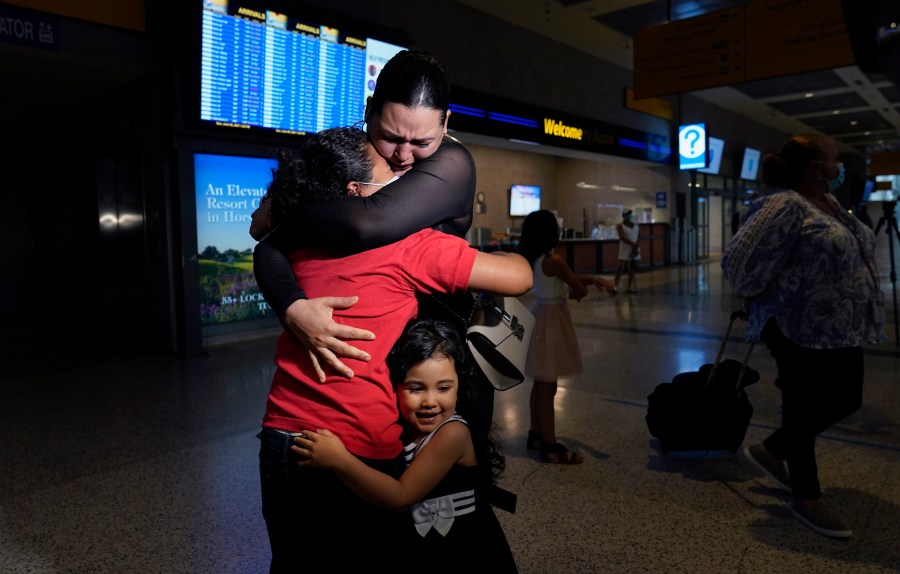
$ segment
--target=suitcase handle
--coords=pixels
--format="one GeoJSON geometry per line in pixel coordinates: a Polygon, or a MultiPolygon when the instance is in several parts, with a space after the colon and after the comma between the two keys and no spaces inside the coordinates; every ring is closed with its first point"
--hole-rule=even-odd
{"type": "MultiPolygon", "coordinates": [[[[744,308],[731,312],[729,323],[724,337],[720,346],[712,369],[704,386],[708,387],[714,376],[717,370],[725,350],[730,332],[737,319],[742,318],[746,318],[747,314],[744,308]]],[[[745,373],[748,362],[757,341],[753,341],[750,346],[742,362],[741,369],[736,380],[734,391],[740,390],[740,384],[745,373]]]]}

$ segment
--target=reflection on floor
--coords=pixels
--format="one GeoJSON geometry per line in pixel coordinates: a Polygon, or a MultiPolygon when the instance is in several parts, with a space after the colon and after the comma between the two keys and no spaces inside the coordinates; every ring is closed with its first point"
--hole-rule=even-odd
{"type": "MultiPolygon", "coordinates": [[[[900,571],[900,357],[889,313],[888,341],[867,350],[864,407],[818,440],[819,468],[826,497],[848,520],[856,536],[845,543],[821,537],[799,524],[786,510],[787,497],[737,456],[701,459],[662,456],[645,423],[646,397],[657,385],[714,359],[731,311],[741,305],[724,284],[716,261],[640,273],[638,294],[610,298],[598,292],[572,306],[586,367],[584,374],[561,381],[557,402],[559,439],[586,456],[583,466],[544,465],[525,447],[530,381],[497,395],[496,412],[508,464],[502,485],[519,495],[517,513],[499,512],[522,573],[641,572],[680,573],[757,572],[876,573],[900,571]]],[[[269,549],[259,507],[256,438],[271,374],[273,337],[208,349],[205,357],[186,361],[149,357],[93,362],[64,369],[43,369],[0,379],[0,573],[266,573],[269,549]]],[[[760,441],[779,419],[778,395],[773,385],[773,363],[764,348],[757,348],[750,362],[763,378],[748,390],[754,411],[745,443],[760,441]]],[[[740,358],[747,349],[738,323],[725,356],[740,358]]],[[[889,308],[892,293],[887,268],[882,270],[889,308]]]]}

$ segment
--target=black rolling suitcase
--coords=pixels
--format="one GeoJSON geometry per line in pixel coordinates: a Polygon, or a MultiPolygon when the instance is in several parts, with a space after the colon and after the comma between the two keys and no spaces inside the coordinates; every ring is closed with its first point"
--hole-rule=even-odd
{"type": "Polygon", "coordinates": [[[742,444],[753,412],[753,408],[744,389],[759,380],[759,373],[746,365],[753,350],[752,344],[743,361],[722,358],[731,329],[735,321],[742,316],[743,311],[735,311],[731,316],[729,324],[714,364],[704,364],[696,371],[677,374],[670,382],[659,384],[649,396],[646,422],[651,435],[657,438],[662,454],[690,458],[725,456],[734,454],[742,444]]]}

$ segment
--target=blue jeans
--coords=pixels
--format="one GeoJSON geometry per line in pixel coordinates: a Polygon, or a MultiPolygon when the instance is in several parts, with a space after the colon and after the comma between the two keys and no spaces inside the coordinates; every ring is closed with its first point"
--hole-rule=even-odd
{"type": "MultiPolygon", "coordinates": [[[[265,428],[260,433],[260,473],[263,515],[268,531],[272,554],[270,574],[289,572],[293,574],[310,570],[317,564],[327,563],[330,570],[340,572],[372,567],[397,565],[403,551],[396,547],[397,534],[408,513],[378,509],[366,503],[345,486],[331,471],[318,468],[300,468],[296,463],[301,458],[290,450],[293,436],[288,432],[265,428]]],[[[399,458],[392,460],[361,459],[369,466],[396,477],[402,469],[399,458]]]]}

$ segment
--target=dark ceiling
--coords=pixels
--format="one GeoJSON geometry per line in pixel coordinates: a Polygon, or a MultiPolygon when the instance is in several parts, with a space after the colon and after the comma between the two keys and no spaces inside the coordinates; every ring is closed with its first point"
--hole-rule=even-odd
{"type": "MultiPolygon", "coordinates": [[[[886,151],[900,151],[900,92],[871,60],[863,64],[835,69],[824,69],[796,75],[744,83],[693,93],[723,107],[787,133],[797,133],[802,130],[819,132],[832,136],[845,146],[865,155],[886,151]]],[[[747,3],[747,0],[459,0],[466,4],[538,33],[633,69],[633,56],[629,54],[611,55],[611,41],[603,42],[604,35],[614,34],[632,40],[640,28],[693,17],[747,3]]],[[[900,0],[845,0],[844,4],[854,6],[854,18],[860,18],[858,12],[863,9],[900,12],[892,3],[900,4],[900,0]]],[[[862,30],[859,20],[848,21],[848,27],[857,32],[862,30]]],[[[630,52],[631,43],[620,39],[617,43],[630,52]]]]}
{"type": "MultiPolygon", "coordinates": [[[[813,130],[830,135],[866,154],[884,151],[900,151],[900,126],[896,123],[900,108],[900,92],[882,73],[860,73],[865,79],[862,83],[850,81],[832,70],[821,70],[798,75],[737,84],[732,87],[757,101],[801,122],[813,130]],[[862,96],[863,89],[874,89],[884,98],[881,102],[862,96]]],[[[596,21],[633,38],[635,29],[672,20],[684,19],[745,3],[745,0],[673,0],[647,2],[633,7],[595,17],[596,21]],[[671,18],[666,14],[671,9],[671,18]]],[[[560,4],[572,6],[580,0],[562,0],[560,4]]]]}

